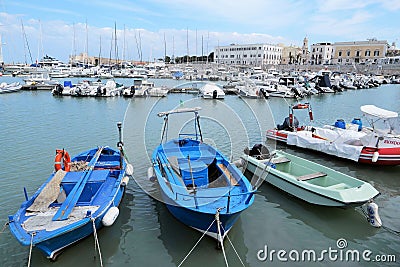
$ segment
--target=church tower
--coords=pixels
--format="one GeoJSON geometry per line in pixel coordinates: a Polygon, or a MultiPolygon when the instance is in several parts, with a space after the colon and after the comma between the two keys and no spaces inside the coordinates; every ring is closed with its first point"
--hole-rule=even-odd
{"type": "Polygon", "coordinates": [[[308,40],[306,36],[303,40],[302,53],[302,63],[303,65],[308,63],[308,57],[309,53],[308,46],[308,40]]]}

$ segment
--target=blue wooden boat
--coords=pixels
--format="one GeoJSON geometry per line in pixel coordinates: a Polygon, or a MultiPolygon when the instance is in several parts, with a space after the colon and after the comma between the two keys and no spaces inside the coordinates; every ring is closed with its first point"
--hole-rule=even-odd
{"type": "MultiPolygon", "coordinates": [[[[132,166],[128,164],[123,156],[122,141],[118,143],[119,150],[108,147],[97,147],[81,153],[77,155],[70,160],[68,154],[65,150],[58,150],[55,166],[56,171],[52,173],[45,183],[41,186],[33,196],[28,198],[25,190],[26,201],[21,206],[15,215],[9,216],[9,225],[11,232],[22,245],[35,247],[42,251],[48,258],[55,260],[63,249],[86,237],[96,233],[99,228],[112,225],[119,213],[118,207],[121,201],[129,179],[127,175],[131,175],[133,171],[132,166]],[[64,164],[63,168],[60,159],[64,164]]],[[[121,123],[118,128],[121,132],[121,123]]]]}
{"type": "Polygon", "coordinates": [[[216,239],[220,246],[224,238],[239,217],[240,213],[250,206],[254,200],[254,191],[251,185],[239,170],[223,154],[213,147],[203,142],[198,113],[199,108],[187,108],[158,113],[159,117],[164,117],[164,128],[161,143],[154,151],[152,156],[153,172],[158,182],[163,200],[170,212],[181,222],[216,239]],[[181,133],[177,139],[166,140],[169,116],[172,114],[190,112],[194,112],[195,134],[187,134],[181,133]]]}

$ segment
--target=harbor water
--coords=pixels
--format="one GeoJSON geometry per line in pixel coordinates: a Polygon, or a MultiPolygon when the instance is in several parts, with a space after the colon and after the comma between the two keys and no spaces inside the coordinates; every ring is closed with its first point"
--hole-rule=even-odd
{"type": "MultiPolygon", "coordinates": [[[[114,225],[100,230],[98,234],[104,266],[177,266],[183,262],[182,266],[226,266],[223,252],[216,248],[216,241],[205,236],[190,254],[190,250],[203,235],[177,221],[157,199],[157,186],[147,178],[147,170],[151,165],[149,158],[153,150],[160,142],[163,120],[156,113],[179,107],[202,107],[200,113],[203,138],[234,160],[238,159],[245,147],[265,141],[265,131],[277,124],[281,124],[288,113],[288,105],[296,101],[277,98],[264,99],[243,99],[234,95],[227,95],[224,100],[204,100],[193,94],[169,94],[164,98],[141,98],[55,97],[48,91],[22,91],[0,95],[0,203],[0,222],[2,227],[8,220],[8,215],[14,214],[25,199],[24,187],[30,197],[47,178],[54,168],[55,149],[65,148],[71,155],[96,146],[105,145],[115,147],[118,140],[117,122],[123,122],[123,138],[128,158],[134,167],[134,179],[130,180],[126,193],[120,207],[120,214],[114,225]]],[[[375,201],[379,206],[379,213],[385,228],[375,228],[369,225],[362,211],[358,208],[340,209],[314,206],[294,198],[267,184],[260,186],[253,205],[242,213],[224,243],[228,266],[349,266],[398,266],[400,262],[400,235],[393,231],[400,231],[400,166],[368,166],[306,150],[291,148],[278,144],[269,144],[270,149],[278,148],[369,182],[381,193],[375,201]]],[[[342,119],[349,123],[355,118],[361,118],[367,124],[361,115],[360,106],[370,104],[400,113],[400,86],[390,84],[371,89],[349,90],[341,93],[318,95],[300,101],[311,103],[314,114],[314,125],[334,124],[337,119],[342,119]]],[[[31,266],[100,266],[99,256],[95,249],[93,235],[64,251],[55,262],[50,262],[37,250],[33,249],[31,266]]],[[[30,248],[21,246],[5,226],[0,235],[0,266],[27,266],[30,248]]],[[[191,125],[191,119],[184,117],[185,125],[178,124],[171,126],[169,137],[191,125]]],[[[154,79],[156,85],[176,86],[181,81],[154,79]]],[[[296,115],[300,122],[307,122],[307,114],[300,112],[296,115]]],[[[1,77],[4,82],[21,81],[21,78],[1,77]]],[[[130,79],[116,79],[120,83],[130,86],[130,79]]]]}

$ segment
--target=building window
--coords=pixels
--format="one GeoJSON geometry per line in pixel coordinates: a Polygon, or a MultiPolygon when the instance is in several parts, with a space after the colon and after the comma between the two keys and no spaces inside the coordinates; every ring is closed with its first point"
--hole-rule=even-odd
{"type": "Polygon", "coordinates": [[[377,51],[374,51],[374,56],[379,56],[379,50],[375,50],[377,51]]]}
{"type": "Polygon", "coordinates": [[[342,55],[342,51],[339,51],[338,54],[339,57],[343,56],[342,55]]]}
{"type": "Polygon", "coordinates": [[[360,57],[360,51],[356,51],[356,57],[360,57]]]}
{"type": "Polygon", "coordinates": [[[350,51],[347,51],[347,57],[350,57],[350,51]]]}
{"type": "Polygon", "coordinates": [[[370,50],[366,50],[365,52],[365,56],[368,56],[369,58],[370,54],[370,50]]]}

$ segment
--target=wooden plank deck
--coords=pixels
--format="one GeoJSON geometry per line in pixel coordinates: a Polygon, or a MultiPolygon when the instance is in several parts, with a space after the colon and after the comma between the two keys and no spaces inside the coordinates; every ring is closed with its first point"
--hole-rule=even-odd
{"type": "Polygon", "coordinates": [[[299,181],[305,181],[316,178],[327,176],[327,174],[322,172],[315,172],[317,173],[306,174],[308,175],[298,176],[297,179],[299,181]]]}
{"type": "Polygon", "coordinates": [[[219,166],[219,167],[224,173],[228,178],[230,183],[235,186],[238,185],[238,181],[233,177],[231,173],[227,168],[226,166],[221,163],[217,165],[219,166]]]}

